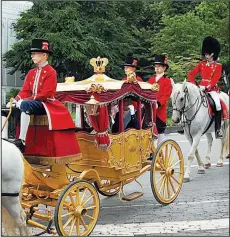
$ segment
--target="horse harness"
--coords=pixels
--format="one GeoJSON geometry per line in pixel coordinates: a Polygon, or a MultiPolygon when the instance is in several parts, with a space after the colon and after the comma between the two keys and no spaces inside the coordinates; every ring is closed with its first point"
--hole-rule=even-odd
{"type": "MultiPolygon", "coordinates": [[[[186,86],[183,92],[185,93],[185,97],[184,104],[180,109],[175,106],[176,104],[177,99],[180,93],[180,91],[178,92],[176,96],[175,101],[173,104],[173,109],[174,111],[178,111],[183,119],[181,119],[182,123],[182,127],[184,128],[187,123],[187,125],[189,130],[189,134],[192,140],[192,138],[190,130],[192,121],[193,121],[201,107],[201,105],[202,105],[207,108],[208,106],[208,100],[205,94],[200,91],[200,96],[198,96],[194,103],[188,108],[186,108],[186,98],[188,102],[189,100],[188,88],[186,86]],[[187,112],[193,107],[196,106],[196,111],[193,116],[189,119],[185,114],[187,112]],[[199,98],[201,98],[200,101],[199,103],[199,98]]],[[[214,116],[213,118],[212,116],[211,121],[205,130],[202,135],[204,135],[210,127],[214,120],[214,116]]]]}

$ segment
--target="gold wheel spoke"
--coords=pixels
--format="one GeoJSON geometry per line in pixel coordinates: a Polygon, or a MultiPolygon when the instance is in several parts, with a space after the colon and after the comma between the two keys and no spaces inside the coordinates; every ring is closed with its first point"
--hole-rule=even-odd
{"type": "Polygon", "coordinates": [[[78,216],[76,219],[76,228],[77,236],[80,236],[80,224],[78,216]]]}
{"type": "Polygon", "coordinates": [[[165,162],[164,166],[167,167],[168,167],[168,163],[169,159],[168,154],[168,143],[165,147],[165,162]]]}
{"type": "Polygon", "coordinates": [[[165,175],[163,175],[157,180],[156,185],[157,185],[164,176],[165,178],[165,175]]]}
{"type": "Polygon", "coordinates": [[[153,172],[164,173],[165,173],[165,170],[156,170],[153,172]]]}
{"type": "Polygon", "coordinates": [[[166,176],[164,176],[164,177],[161,184],[158,192],[160,193],[162,188],[165,181],[166,176]]]}
{"type": "Polygon", "coordinates": [[[87,189],[85,189],[81,198],[80,205],[82,204],[84,198],[87,191],[87,189]]]}
{"type": "Polygon", "coordinates": [[[172,178],[180,185],[179,181],[176,179],[175,178],[175,177],[171,175],[172,178]]]}
{"type": "Polygon", "coordinates": [[[163,196],[165,199],[167,185],[167,176],[165,179],[163,191],[163,196]]]}
{"type": "Polygon", "coordinates": [[[168,198],[172,197],[171,196],[169,182],[169,177],[167,177],[167,188],[168,198]]]}
{"type": "Polygon", "coordinates": [[[74,219],[72,221],[69,233],[69,236],[71,236],[73,231],[74,226],[76,218],[75,216],[74,219]]]}
{"type": "Polygon", "coordinates": [[[75,218],[74,214],[73,216],[71,216],[63,226],[63,229],[65,229],[71,221],[71,219],[72,221],[74,217],[75,218]]]}
{"type": "Polygon", "coordinates": [[[82,217],[81,215],[80,220],[82,223],[85,229],[86,230],[87,230],[87,226],[83,218],[82,217]]]}
{"type": "Polygon", "coordinates": [[[160,156],[163,162],[164,165],[165,161],[163,151],[161,151],[160,154],[162,156],[160,156]]]}
{"type": "Polygon", "coordinates": [[[85,208],[86,210],[95,209],[96,208],[95,204],[94,206],[87,207],[85,208]]]}
{"type": "Polygon", "coordinates": [[[79,197],[80,199],[79,194],[79,187],[76,187],[76,206],[80,205],[79,204],[79,197]]]}
{"type": "Polygon", "coordinates": [[[177,152],[170,161],[169,163],[169,167],[172,165],[177,155],[177,152]]]}
{"type": "MultiPolygon", "coordinates": [[[[173,146],[171,144],[171,149],[170,150],[168,158],[169,157],[170,159],[171,153],[173,146]]],[[[170,161],[170,160],[169,159],[169,161],[170,161]]]]}
{"type": "Polygon", "coordinates": [[[94,220],[95,218],[91,216],[90,216],[87,214],[84,215],[84,216],[89,218],[90,219],[94,220]]]}
{"type": "Polygon", "coordinates": [[[155,164],[159,164],[164,171],[165,169],[161,162],[157,160],[157,163],[155,164]]]}
{"type": "Polygon", "coordinates": [[[65,217],[66,216],[71,215],[75,212],[68,212],[68,213],[61,215],[61,217],[65,217]]]}
{"type": "Polygon", "coordinates": [[[174,167],[181,162],[181,160],[178,161],[169,168],[172,168],[174,167]]]}
{"type": "Polygon", "coordinates": [[[76,207],[75,204],[73,197],[71,193],[69,193],[69,196],[73,207],[76,207]]]}
{"type": "Polygon", "coordinates": [[[171,180],[171,177],[169,175],[169,181],[173,190],[174,193],[176,193],[175,187],[174,186],[171,180]]]}
{"type": "Polygon", "coordinates": [[[92,199],[93,195],[92,195],[81,205],[84,206],[88,201],[89,203],[90,199],[92,199]]]}

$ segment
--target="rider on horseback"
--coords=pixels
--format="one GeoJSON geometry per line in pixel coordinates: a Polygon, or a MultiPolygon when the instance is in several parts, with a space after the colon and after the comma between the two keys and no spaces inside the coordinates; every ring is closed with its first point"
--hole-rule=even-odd
{"type": "Polygon", "coordinates": [[[219,138],[223,138],[223,135],[221,129],[220,131],[221,125],[221,105],[219,95],[219,89],[216,83],[220,80],[221,76],[222,69],[222,65],[216,62],[217,59],[221,49],[220,47],[220,43],[215,38],[208,36],[203,40],[202,49],[202,55],[205,56],[206,60],[199,63],[192,71],[188,73],[188,77],[189,81],[190,82],[195,84],[195,78],[198,73],[199,73],[202,79],[199,85],[200,88],[208,92],[212,98],[214,100],[216,109],[215,118],[215,124],[216,138],[221,139],[219,138]]]}

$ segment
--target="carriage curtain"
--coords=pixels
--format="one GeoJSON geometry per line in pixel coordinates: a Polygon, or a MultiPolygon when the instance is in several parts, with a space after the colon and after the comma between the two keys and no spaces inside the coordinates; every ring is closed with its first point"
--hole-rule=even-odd
{"type": "MultiPolygon", "coordinates": [[[[152,102],[157,99],[156,98],[157,93],[151,90],[145,90],[141,89],[139,85],[131,84],[127,84],[125,83],[120,90],[103,92],[98,95],[98,99],[97,100],[101,102],[99,103],[104,103],[108,104],[114,101],[119,100],[128,95],[132,93],[136,94],[136,95],[142,99],[147,101],[152,102]]],[[[88,93],[85,91],[65,91],[61,92],[56,92],[55,97],[57,99],[61,102],[71,102],[80,104],[84,104],[89,100],[92,93],[88,93]]]]}
{"type": "Polygon", "coordinates": [[[111,144],[110,138],[109,138],[108,134],[109,124],[109,120],[108,109],[106,105],[104,106],[100,106],[98,109],[98,114],[94,116],[92,115],[89,116],[89,117],[91,124],[96,132],[95,141],[98,148],[104,150],[108,149],[111,144]]]}

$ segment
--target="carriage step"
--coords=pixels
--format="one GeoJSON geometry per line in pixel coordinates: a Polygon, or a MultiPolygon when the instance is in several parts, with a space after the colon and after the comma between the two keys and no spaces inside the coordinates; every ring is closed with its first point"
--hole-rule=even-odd
{"type": "Polygon", "coordinates": [[[143,192],[135,192],[130,194],[126,196],[124,196],[123,195],[122,200],[131,201],[136,199],[142,196],[143,194],[143,192]]]}

